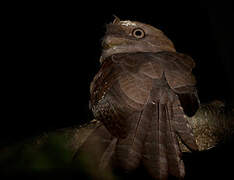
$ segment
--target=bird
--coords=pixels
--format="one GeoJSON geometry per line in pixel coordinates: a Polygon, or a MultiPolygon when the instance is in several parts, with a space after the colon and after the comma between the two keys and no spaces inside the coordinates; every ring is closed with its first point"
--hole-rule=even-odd
{"type": "Polygon", "coordinates": [[[132,171],[143,165],[152,178],[156,179],[165,180],[172,176],[179,179],[183,179],[185,175],[185,168],[179,144],[180,140],[190,151],[197,151],[198,147],[191,128],[186,116],[190,117],[194,115],[199,107],[199,100],[196,85],[196,79],[192,72],[195,65],[194,60],[189,56],[185,54],[177,52],[173,43],[161,30],[150,25],[136,21],[125,20],[115,17],[114,21],[106,25],[106,31],[102,41],[102,50],[100,58],[100,69],[93,79],[90,85],[90,107],[95,118],[103,123],[104,127],[112,137],[106,146],[100,158],[99,168],[104,168],[109,164],[128,172],[132,171]]]}

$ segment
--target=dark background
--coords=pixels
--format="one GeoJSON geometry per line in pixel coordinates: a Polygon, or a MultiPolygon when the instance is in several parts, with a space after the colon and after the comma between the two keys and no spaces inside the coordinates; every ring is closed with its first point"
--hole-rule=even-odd
{"type": "Polygon", "coordinates": [[[89,84],[99,68],[99,58],[101,51],[101,39],[105,31],[105,25],[113,20],[113,15],[117,15],[122,19],[137,20],[154,26],[164,31],[167,36],[173,41],[178,51],[188,54],[194,59],[197,65],[193,73],[197,76],[199,96],[202,103],[210,102],[215,99],[223,100],[229,108],[234,104],[233,61],[234,56],[233,45],[233,11],[232,0],[219,2],[193,1],[184,2],[180,1],[150,1],[133,1],[117,2],[112,1],[93,4],[94,2],[72,4],[66,3],[42,4],[10,4],[3,17],[7,23],[3,28],[5,33],[1,35],[6,39],[4,43],[4,53],[2,71],[2,107],[0,131],[0,146],[11,142],[18,141],[24,138],[39,134],[42,132],[84,123],[92,119],[92,115],[88,108],[89,94],[89,84]]]}

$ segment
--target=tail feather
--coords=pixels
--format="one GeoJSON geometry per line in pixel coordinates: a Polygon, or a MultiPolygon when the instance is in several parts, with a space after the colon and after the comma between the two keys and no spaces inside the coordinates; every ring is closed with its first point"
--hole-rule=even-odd
{"type": "Polygon", "coordinates": [[[128,122],[132,122],[129,134],[126,138],[112,139],[102,155],[100,163],[100,168],[105,168],[113,156],[114,160],[114,165],[128,171],[136,169],[140,164],[141,161],[153,178],[163,180],[167,180],[169,175],[179,178],[183,178],[185,174],[184,164],[182,160],[177,135],[192,149],[196,149],[196,143],[192,135],[192,129],[188,126],[188,122],[184,115],[183,110],[178,102],[177,103],[176,95],[163,88],[156,89],[154,94],[152,93],[142,111],[133,113],[128,119],[128,122]]]}
{"type": "Polygon", "coordinates": [[[198,146],[197,145],[193,134],[192,129],[190,126],[188,121],[184,114],[183,109],[180,105],[174,105],[173,107],[174,115],[173,122],[172,124],[174,129],[178,136],[181,140],[191,151],[195,151],[198,150],[198,146]]]}
{"type": "Polygon", "coordinates": [[[173,109],[171,104],[169,103],[163,107],[165,107],[165,109],[164,110],[166,115],[165,120],[166,118],[167,123],[166,123],[168,127],[167,128],[167,134],[168,132],[167,139],[167,153],[168,165],[168,170],[171,175],[177,177],[184,177],[185,173],[184,163],[183,162],[181,158],[181,152],[179,148],[178,141],[172,126],[173,116],[173,109]]]}
{"type": "Polygon", "coordinates": [[[119,138],[117,143],[115,157],[117,161],[117,165],[126,170],[131,170],[135,169],[139,166],[142,156],[142,152],[144,139],[146,135],[147,127],[149,121],[150,123],[151,114],[151,110],[152,108],[147,104],[142,111],[134,114],[127,120],[131,122],[132,122],[132,126],[128,136],[127,137],[123,139],[119,138]]]}
{"type": "Polygon", "coordinates": [[[101,169],[105,169],[107,167],[111,160],[113,154],[114,154],[116,146],[117,140],[117,138],[113,138],[106,149],[105,150],[102,155],[101,160],[100,158],[99,168],[101,169]]]}
{"type": "Polygon", "coordinates": [[[143,154],[143,163],[146,168],[152,176],[153,177],[160,180],[167,179],[168,173],[168,162],[166,152],[167,154],[166,136],[166,132],[164,131],[166,127],[166,123],[165,119],[163,119],[165,115],[162,110],[163,106],[158,102],[154,104],[154,110],[152,120],[150,124],[147,136],[145,140],[143,154]]]}
{"type": "Polygon", "coordinates": [[[162,104],[158,102],[154,104],[154,110],[152,120],[150,124],[149,130],[144,144],[143,157],[143,163],[146,167],[153,178],[163,180],[168,179],[168,175],[175,176],[173,177],[183,178],[185,174],[184,166],[183,162],[181,158],[181,152],[179,148],[178,142],[172,126],[173,115],[173,111],[172,104],[168,103],[166,104],[162,104]]]}

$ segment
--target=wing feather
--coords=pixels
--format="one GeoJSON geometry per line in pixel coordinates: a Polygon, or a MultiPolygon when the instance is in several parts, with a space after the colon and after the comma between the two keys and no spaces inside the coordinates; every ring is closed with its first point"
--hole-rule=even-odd
{"type": "MultiPolygon", "coordinates": [[[[119,140],[112,140],[102,156],[101,162],[108,161],[113,154],[116,161],[117,165],[126,170],[132,170],[138,167],[142,159],[147,169],[154,178],[163,179],[167,179],[169,174],[178,177],[184,177],[184,165],[182,161],[178,144],[177,136],[179,136],[186,145],[192,149],[196,149],[196,143],[192,135],[192,131],[184,117],[184,111],[193,114],[197,110],[196,102],[199,101],[194,90],[196,82],[191,69],[196,65],[191,58],[175,52],[162,52],[158,53],[127,53],[117,54],[104,61],[106,72],[99,73],[95,80],[100,82],[91,84],[91,92],[100,91],[99,95],[94,98],[96,103],[98,98],[104,99],[98,110],[101,109],[106,115],[101,118],[107,128],[119,140]],[[104,94],[108,91],[108,95],[104,94]]],[[[106,167],[105,162],[100,165],[106,167]]]]}
{"type": "Polygon", "coordinates": [[[142,156],[142,151],[144,139],[145,138],[148,127],[149,122],[151,118],[151,111],[150,104],[146,103],[146,104],[142,111],[136,113],[127,120],[132,122],[132,123],[129,134],[127,138],[121,139],[118,140],[118,143],[116,149],[116,158],[119,166],[124,169],[127,170],[132,170],[138,167],[140,163],[142,156]]]}

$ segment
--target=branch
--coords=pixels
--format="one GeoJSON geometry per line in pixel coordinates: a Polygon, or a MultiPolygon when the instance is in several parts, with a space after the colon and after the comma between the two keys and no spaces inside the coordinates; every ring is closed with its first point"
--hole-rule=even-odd
{"type": "MultiPolygon", "coordinates": [[[[206,104],[201,105],[199,109],[196,114],[192,117],[187,119],[189,122],[193,130],[196,141],[199,147],[199,151],[207,150],[213,147],[214,147],[220,143],[224,143],[228,140],[231,139],[234,131],[234,109],[227,111],[226,112],[224,104],[220,101],[213,101],[212,103],[206,104]]],[[[189,150],[184,146],[182,146],[183,151],[187,152],[189,150]]]]}
{"type": "MultiPolygon", "coordinates": [[[[4,171],[20,170],[38,172],[49,170],[56,168],[62,168],[67,169],[67,167],[76,168],[76,172],[81,169],[88,169],[88,175],[92,170],[91,175],[98,177],[101,175],[96,172],[97,167],[95,164],[95,158],[100,158],[99,152],[103,145],[108,139],[110,135],[105,129],[101,122],[94,120],[82,126],[61,129],[51,132],[45,133],[39,136],[28,139],[22,142],[19,142],[8,147],[0,148],[0,169],[4,171]],[[101,128],[106,133],[99,136],[95,130],[101,128]],[[88,142],[87,139],[91,140],[91,146],[88,142]],[[85,152],[82,156],[79,152],[85,152]],[[76,162],[76,164],[71,164],[71,162],[76,162]],[[81,164],[77,166],[77,162],[81,164]],[[73,161],[74,159],[79,161],[73,161]]],[[[209,104],[201,105],[199,111],[191,118],[187,118],[194,132],[194,135],[200,151],[207,150],[219,144],[224,142],[232,137],[234,130],[234,110],[226,112],[223,103],[216,101],[209,104]]],[[[188,152],[189,150],[185,146],[180,143],[183,152],[188,152]]]]}
{"type": "MultiPolygon", "coordinates": [[[[234,130],[234,110],[227,112],[224,105],[221,101],[213,101],[212,103],[206,104],[201,105],[199,109],[195,115],[191,118],[187,117],[188,120],[193,130],[195,138],[199,148],[199,151],[207,150],[214,147],[220,143],[224,143],[225,142],[232,137],[234,130]]],[[[77,150],[85,141],[89,134],[91,134],[93,130],[101,124],[101,122],[94,120],[90,122],[92,123],[87,124],[83,127],[80,127],[77,131],[76,139],[73,140],[80,143],[76,147],[77,150]]],[[[188,152],[189,150],[180,142],[181,147],[183,152],[188,152]]]]}

